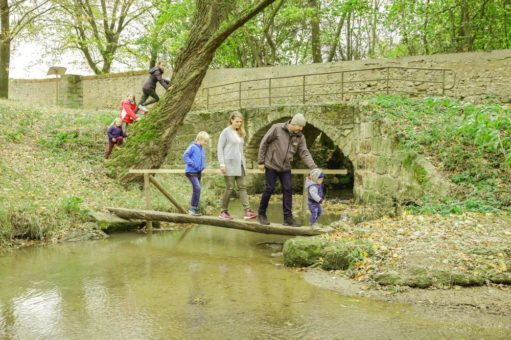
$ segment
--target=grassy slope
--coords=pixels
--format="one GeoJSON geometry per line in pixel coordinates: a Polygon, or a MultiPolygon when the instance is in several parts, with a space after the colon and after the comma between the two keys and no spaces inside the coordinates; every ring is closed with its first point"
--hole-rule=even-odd
{"type": "MultiPolygon", "coordinates": [[[[126,188],[107,176],[103,163],[103,156],[106,146],[106,128],[117,114],[115,111],[104,111],[46,108],[37,108],[10,101],[0,101],[0,180],[0,245],[8,243],[12,236],[25,234],[27,238],[50,240],[56,240],[64,229],[77,226],[87,221],[87,210],[100,210],[107,206],[144,207],[143,196],[136,185],[126,188]]],[[[175,194],[177,199],[184,204],[188,199],[188,183],[167,178],[169,182],[163,182],[167,189],[175,194]]],[[[163,210],[172,209],[162,196],[155,194],[154,204],[156,208],[163,210]]]]}
{"type": "MultiPolygon", "coordinates": [[[[10,101],[0,101],[0,218],[0,245],[9,243],[12,237],[20,235],[35,239],[54,240],[58,238],[62,230],[79,225],[87,220],[87,210],[100,210],[106,206],[143,207],[143,196],[137,186],[125,187],[108,177],[103,164],[103,155],[106,145],[105,129],[117,114],[113,111],[104,111],[46,108],[37,108],[10,101]]],[[[510,160],[511,148],[509,111],[493,105],[482,107],[461,104],[444,99],[411,100],[393,97],[380,97],[372,101],[385,118],[399,123],[397,132],[405,148],[411,148],[429,156],[458,185],[458,191],[441,202],[427,202],[416,210],[434,212],[485,211],[509,209],[511,200],[511,190],[509,178],[509,168],[502,165],[510,160]],[[495,143],[496,131],[500,139],[500,146],[495,143]]],[[[177,181],[169,177],[160,178],[163,184],[184,206],[189,198],[189,184],[185,181],[177,181]]],[[[202,202],[211,205],[215,200],[214,187],[216,181],[206,182],[202,202]]],[[[171,210],[170,206],[161,195],[155,195],[153,206],[161,210],[171,210]]]]}
{"type": "Polygon", "coordinates": [[[457,184],[456,189],[440,201],[433,201],[426,197],[422,206],[414,208],[417,212],[444,213],[459,213],[465,211],[488,212],[511,209],[511,118],[510,110],[499,105],[482,105],[464,104],[445,98],[426,98],[420,100],[387,96],[375,98],[373,101],[381,115],[396,127],[396,133],[403,148],[414,150],[428,157],[453,183],[457,184]]]}

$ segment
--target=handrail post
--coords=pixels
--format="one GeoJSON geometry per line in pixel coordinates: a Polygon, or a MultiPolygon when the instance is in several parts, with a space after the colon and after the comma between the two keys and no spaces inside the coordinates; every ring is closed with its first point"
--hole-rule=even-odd
{"type": "Polygon", "coordinates": [[[303,75],[302,78],[302,104],[305,104],[306,100],[305,99],[305,75],[303,75]]]}
{"type": "Polygon", "coordinates": [[[390,75],[389,74],[390,72],[390,68],[389,67],[385,68],[387,69],[386,82],[386,93],[388,96],[389,92],[389,79],[390,75]]]}
{"type": "Polygon", "coordinates": [[[207,101],[206,105],[206,109],[209,110],[209,88],[206,88],[207,92],[206,90],[207,101]]]}
{"type": "Polygon", "coordinates": [[[272,105],[272,98],[271,94],[272,88],[272,78],[269,78],[268,93],[269,100],[269,104],[268,104],[270,108],[272,105]]]}
{"type": "MultiPolygon", "coordinates": [[[[144,188],[145,200],[146,210],[152,210],[151,194],[150,189],[150,180],[149,178],[150,174],[148,173],[144,173],[144,188]]],[[[150,233],[151,231],[152,233],[152,221],[146,220],[146,225],[150,233]]]]}
{"type": "Polygon", "coordinates": [[[242,101],[241,96],[241,83],[242,83],[240,80],[238,87],[238,100],[239,108],[240,110],[242,108],[241,99],[242,101]]]}
{"type": "Polygon", "coordinates": [[[446,71],[447,70],[443,69],[442,76],[442,95],[445,95],[445,83],[446,71]]]}
{"type": "Polygon", "coordinates": [[[342,71],[341,74],[341,101],[345,100],[344,99],[344,71],[342,71]]]}
{"type": "Polygon", "coordinates": [[[302,202],[301,207],[301,220],[302,224],[306,224],[306,209],[308,197],[308,194],[306,184],[306,179],[307,175],[303,175],[303,182],[302,180],[303,186],[302,202]]]}

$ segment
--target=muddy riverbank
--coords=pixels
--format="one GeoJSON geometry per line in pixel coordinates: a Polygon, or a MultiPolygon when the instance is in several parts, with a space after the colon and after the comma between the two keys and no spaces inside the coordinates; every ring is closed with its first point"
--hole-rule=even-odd
{"type": "Polygon", "coordinates": [[[434,321],[477,325],[486,328],[497,328],[511,331],[511,290],[509,286],[493,285],[478,287],[457,287],[446,289],[429,288],[425,289],[405,287],[379,288],[381,289],[369,288],[367,284],[358,282],[348,278],[341,273],[329,272],[318,269],[304,269],[303,278],[312,285],[325,289],[336,291],[343,295],[355,297],[363,297],[390,303],[400,303],[410,305],[419,314],[434,321]]]}

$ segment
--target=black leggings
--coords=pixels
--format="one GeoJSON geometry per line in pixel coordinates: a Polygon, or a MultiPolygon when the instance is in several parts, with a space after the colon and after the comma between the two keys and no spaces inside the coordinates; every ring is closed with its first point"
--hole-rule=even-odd
{"type": "Polygon", "coordinates": [[[155,90],[147,89],[143,89],[143,93],[140,103],[139,101],[139,106],[144,105],[142,106],[146,106],[155,103],[159,101],[159,97],[156,92],[155,90]],[[152,97],[153,99],[148,100],[147,101],[148,97],[152,97]]]}

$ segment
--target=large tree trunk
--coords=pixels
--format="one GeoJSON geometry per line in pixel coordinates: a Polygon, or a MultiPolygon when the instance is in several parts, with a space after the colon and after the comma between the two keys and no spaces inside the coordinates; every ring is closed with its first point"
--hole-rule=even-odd
{"type": "Polygon", "coordinates": [[[171,144],[179,128],[193,104],[195,97],[217,49],[233,32],[269,5],[276,0],[263,0],[244,12],[238,19],[224,29],[220,30],[221,25],[228,15],[232,2],[228,0],[219,1],[197,0],[196,4],[197,10],[192,23],[192,27],[187,42],[177,57],[169,89],[158,104],[145,119],[139,122],[130,135],[126,147],[120,152],[109,160],[107,164],[113,175],[120,176],[125,182],[138,180],[142,179],[139,174],[129,174],[127,170],[131,168],[152,169],[159,168],[166,158],[171,144]]]}
{"type": "Polygon", "coordinates": [[[308,6],[312,9],[314,13],[310,19],[311,31],[311,47],[312,51],[313,63],[322,63],[321,41],[320,18],[320,3],[316,0],[308,0],[308,6]]]}
{"type": "Polygon", "coordinates": [[[9,80],[10,48],[10,40],[5,41],[0,39],[0,98],[8,98],[9,90],[9,80]]]}
{"type": "Polygon", "coordinates": [[[0,98],[8,98],[9,84],[10,51],[10,47],[11,39],[10,35],[9,14],[10,16],[8,1],[6,0],[0,0],[0,68],[0,98]]]}

